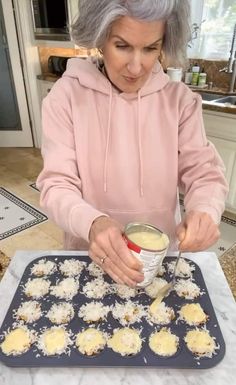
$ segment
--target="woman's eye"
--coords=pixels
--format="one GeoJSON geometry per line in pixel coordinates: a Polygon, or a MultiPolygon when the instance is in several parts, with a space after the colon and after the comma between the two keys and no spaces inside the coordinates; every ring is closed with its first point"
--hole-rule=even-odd
{"type": "Polygon", "coordinates": [[[116,48],[123,49],[127,48],[129,46],[125,45],[116,45],[116,48]]]}
{"type": "Polygon", "coordinates": [[[145,47],[145,50],[148,51],[153,51],[158,50],[159,47],[145,47]]]}

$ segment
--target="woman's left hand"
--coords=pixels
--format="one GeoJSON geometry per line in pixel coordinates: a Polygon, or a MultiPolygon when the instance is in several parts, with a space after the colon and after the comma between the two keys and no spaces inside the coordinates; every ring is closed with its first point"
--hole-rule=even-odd
{"type": "Polygon", "coordinates": [[[219,239],[220,235],[219,226],[216,224],[208,213],[196,211],[190,211],[185,217],[182,221],[177,227],[176,233],[180,243],[179,246],[179,250],[184,251],[196,252],[205,250],[215,243],[219,239]]]}

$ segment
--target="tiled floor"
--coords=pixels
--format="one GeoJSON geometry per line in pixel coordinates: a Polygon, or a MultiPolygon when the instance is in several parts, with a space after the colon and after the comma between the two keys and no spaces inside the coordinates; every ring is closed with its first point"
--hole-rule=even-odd
{"type": "MultiPolygon", "coordinates": [[[[36,179],[42,167],[42,161],[40,153],[40,150],[33,148],[26,149],[18,148],[0,148],[0,185],[31,205],[36,208],[42,211],[39,205],[39,192],[31,187],[30,186],[36,179]]],[[[38,225],[29,228],[1,241],[0,250],[10,258],[15,254],[16,250],[41,250],[62,249],[62,231],[54,224],[49,220],[38,225]]]]}
{"type": "MultiPolygon", "coordinates": [[[[39,149],[31,148],[27,149],[17,148],[0,148],[0,185],[41,211],[39,204],[39,192],[31,187],[30,184],[34,183],[42,167],[42,161],[39,149]]],[[[17,250],[42,250],[63,249],[62,238],[62,231],[54,224],[49,220],[2,240],[0,250],[11,258],[17,250]]],[[[222,236],[215,246],[209,249],[216,252],[218,257],[236,241],[236,227],[222,222],[221,227],[222,236]]]]}

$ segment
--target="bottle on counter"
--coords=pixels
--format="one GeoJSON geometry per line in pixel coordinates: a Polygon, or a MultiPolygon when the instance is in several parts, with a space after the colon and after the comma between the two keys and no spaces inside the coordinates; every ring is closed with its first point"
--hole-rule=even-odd
{"type": "Polygon", "coordinates": [[[199,73],[198,82],[198,86],[200,87],[204,87],[206,85],[206,81],[207,75],[204,71],[204,69],[201,69],[203,70],[199,73]]]}
{"type": "Polygon", "coordinates": [[[197,63],[193,65],[192,70],[192,76],[191,85],[197,86],[198,84],[198,80],[200,71],[200,67],[197,63]]]}
{"type": "Polygon", "coordinates": [[[191,84],[192,78],[192,71],[190,67],[185,73],[184,82],[186,84],[191,84]]]}

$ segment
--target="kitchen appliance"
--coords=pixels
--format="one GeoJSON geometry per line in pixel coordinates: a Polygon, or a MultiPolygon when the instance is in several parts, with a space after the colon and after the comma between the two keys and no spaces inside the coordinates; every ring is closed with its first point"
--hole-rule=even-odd
{"type": "Polygon", "coordinates": [[[56,2],[51,0],[31,0],[31,6],[33,19],[34,33],[36,39],[53,40],[59,40],[66,41],[70,40],[69,28],[68,27],[69,23],[68,16],[68,5],[67,0],[57,0],[56,2]]]}
{"type": "Polygon", "coordinates": [[[54,56],[50,56],[48,59],[48,71],[53,74],[60,76],[63,74],[66,69],[67,62],[70,57],[54,56]]]}

